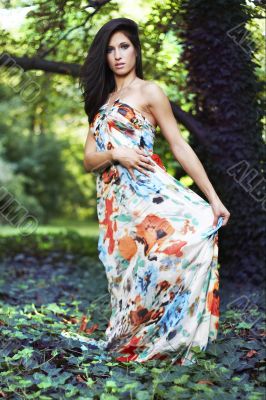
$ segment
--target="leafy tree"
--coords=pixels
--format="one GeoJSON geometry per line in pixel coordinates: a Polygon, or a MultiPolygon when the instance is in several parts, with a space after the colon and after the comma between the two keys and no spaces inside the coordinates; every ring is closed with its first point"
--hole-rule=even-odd
{"type": "MultiPolygon", "coordinates": [[[[139,23],[144,53],[143,59],[145,78],[157,81],[165,88],[169,96],[174,114],[181,125],[182,133],[187,136],[203,163],[218,193],[231,212],[231,221],[227,228],[220,231],[220,257],[223,269],[239,276],[239,270],[245,276],[257,280],[261,279],[264,230],[263,202],[264,166],[263,162],[262,117],[262,38],[253,19],[262,17],[263,11],[259,1],[251,3],[239,0],[220,0],[213,2],[198,0],[167,0],[163,2],[145,2],[151,6],[151,11],[144,22],[139,23]]],[[[70,1],[48,3],[44,1],[36,0],[20,38],[14,38],[5,33],[2,40],[6,53],[0,55],[0,65],[11,68],[13,62],[30,74],[32,69],[42,71],[43,82],[49,82],[44,98],[40,95],[37,101],[51,107],[50,124],[44,130],[52,132],[52,121],[57,121],[51,114],[73,111],[80,119],[83,114],[81,100],[78,94],[73,97],[71,106],[71,96],[66,96],[67,101],[62,103],[58,94],[75,87],[74,79],[79,75],[79,69],[93,36],[101,25],[111,18],[118,16],[119,8],[118,3],[107,1],[74,2],[70,1]]],[[[164,140],[158,138],[155,148],[163,157],[176,177],[181,178],[184,172],[176,166],[164,140]]],[[[48,121],[46,112],[40,112],[39,126],[44,126],[48,121]]],[[[34,117],[36,108],[33,104],[31,113],[34,117]]]]}

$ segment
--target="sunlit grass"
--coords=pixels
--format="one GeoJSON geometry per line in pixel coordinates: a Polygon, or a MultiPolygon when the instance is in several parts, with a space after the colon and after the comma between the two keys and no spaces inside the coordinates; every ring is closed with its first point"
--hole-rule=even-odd
{"type": "MultiPolygon", "coordinates": [[[[49,233],[57,233],[61,232],[64,233],[69,230],[73,230],[81,235],[86,236],[98,236],[99,228],[97,221],[91,221],[82,223],[74,221],[53,220],[52,223],[45,225],[38,225],[37,229],[33,232],[42,234],[49,233]]],[[[20,235],[22,231],[18,228],[10,225],[0,225],[0,235],[4,236],[11,235],[20,235]]]]}

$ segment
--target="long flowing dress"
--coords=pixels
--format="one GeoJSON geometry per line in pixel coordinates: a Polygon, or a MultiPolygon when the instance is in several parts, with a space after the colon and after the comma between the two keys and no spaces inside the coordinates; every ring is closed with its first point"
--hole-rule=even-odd
{"type": "Polygon", "coordinates": [[[217,226],[213,228],[213,213],[210,204],[169,174],[159,158],[153,151],[153,147],[156,130],[152,123],[136,108],[117,98],[109,108],[105,103],[98,111],[90,125],[96,142],[97,151],[103,151],[123,145],[132,148],[142,148],[149,156],[156,171],[148,176],[134,168],[136,180],[132,179],[127,169],[119,163],[111,165],[96,175],[97,193],[97,211],[99,223],[99,237],[98,244],[99,258],[104,266],[108,282],[108,290],[110,294],[111,316],[105,334],[104,348],[109,351],[115,351],[122,354],[117,360],[143,362],[157,358],[162,360],[168,358],[183,366],[194,363],[195,349],[203,350],[217,337],[219,318],[218,230],[222,224],[222,218],[219,219],[217,226]]]}

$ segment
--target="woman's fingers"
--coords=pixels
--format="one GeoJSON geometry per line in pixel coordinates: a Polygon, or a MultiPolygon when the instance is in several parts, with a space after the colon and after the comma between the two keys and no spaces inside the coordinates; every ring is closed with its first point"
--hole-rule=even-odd
{"type": "Polygon", "coordinates": [[[142,168],[137,165],[138,166],[133,167],[135,168],[146,175],[147,176],[149,177],[151,175],[142,168]]]}
{"type": "Polygon", "coordinates": [[[137,160],[135,160],[136,165],[129,167],[128,168],[130,174],[133,179],[136,180],[136,178],[133,172],[133,168],[135,168],[139,171],[143,173],[147,176],[151,176],[150,175],[146,170],[153,172],[155,172],[155,167],[154,169],[153,163],[149,157],[150,157],[149,154],[146,154],[145,151],[139,148],[134,149],[134,150],[137,154],[138,155],[137,160]]]}
{"type": "Polygon", "coordinates": [[[152,171],[153,172],[155,172],[155,168],[154,168],[152,160],[151,160],[149,155],[145,154],[140,157],[139,164],[140,162],[142,166],[143,165],[146,166],[144,167],[152,171]],[[145,163],[144,165],[143,162],[145,163]]]}
{"type": "Polygon", "coordinates": [[[141,154],[139,158],[139,159],[143,161],[150,162],[151,164],[151,161],[149,157],[149,155],[143,154],[141,154]]]}
{"type": "Polygon", "coordinates": [[[155,171],[155,168],[148,163],[141,161],[139,161],[140,165],[141,165],[149,170],[153,172],[155,171]]]}
{"type": "Polygon", "coordinates": [[[133,180],[137,180],[136,179],[135,175],[132,169],[130,168],[128,168],[129,173],[133,180]]]}
{"type": "Polygon", "coordinates": [[[146,156],[147,155],[145,151],[139,148],[136,148],[135,151],[139,154],[146,156]]]}
{"type": "Polygon", "coordinates": [[[223,226],[225,226],[227,224],[230,217],[230,213],[228,212],[229,213],[225,213],[223,216],[223,226]]]}

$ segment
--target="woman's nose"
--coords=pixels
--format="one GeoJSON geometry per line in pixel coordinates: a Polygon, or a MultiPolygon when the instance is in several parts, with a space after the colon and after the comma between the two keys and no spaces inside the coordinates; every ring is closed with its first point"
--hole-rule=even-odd
{"type": "Polygon", "coordinates": [[[119,48],[118,50],[115,50],[115,60],[119,60],[121,57],[119,48]]]}

